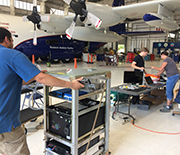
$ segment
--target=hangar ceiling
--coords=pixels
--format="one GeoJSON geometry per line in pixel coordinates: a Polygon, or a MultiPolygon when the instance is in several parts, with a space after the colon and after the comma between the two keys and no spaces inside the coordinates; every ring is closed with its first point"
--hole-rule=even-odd
{"type": "MultiPolygon", "coordinates": [[[[51,8],[59,10],[65,10],[63,9],[67,8],[67,4],[64,3],[63,0],[37,0],[37,4],[39,5],[43,3],[44,3],[44,4],[46,8],[46,12],[49,13],[51,8]]],[[[0,5],[0,13],[8,14],[12,14],[9,12],[14,12],[14,15],[19,16],[21,16],[31,14],[31,11],[15,8],[0,5]]],[[[112,6],[112,4],[114,0],[85,0],[88,2],[94,2],[96,3],[103,4],[107,5],[112,6]]],[[[138,3],[148,1],[153,1],[151,0],[124,0],[125,5],[128,5],[134,3],[138,3]]],[[[15,2],[17,1],[21,1],[33,4],[33,0],[14,0],[9,0],[12,5],[13,3],[13,1],[15,2]]],[[[180,26],[180,15],[176,15],[174,18],[180,26]]],[[[74,11],[68,10],[71,12],[73,12],[74,11]]],[[[130,28],[132,27],[128,28],[128,29],[132,29],[130,28]]],[[[144,23],[143,20],[142,23],[144,23]]],[[[5,1],[7,0],[3,0],[5,1]]],[[[175,33],[177,33],[176,31],[175,33]]]]}
{"type": "MultiPolygon", "coordinates": [[[[65,10],[63,9],[67,8],[67,4],[64,3],[63,0],[37,0],[37,4],[40,5],[41,2],[44,2],[45,4],[46,9],[47,11],[46,10],[47,14],[49,12],[51,8],[59,10],[65,10]]],[[[21,16],[29,14],[31,14],[31,11],[24,10],[22,9],[14,8],[13,11],[14,11],[14,15],[21,16]]],[[[103,4],[107,5],[112,6],[112,4],[114,0],[85,0],[88,2],[93,2],[101,4],[103,4]]],[[[131,4],[134,3],[138,3],[148,1],[152,1],[150,0],[124,0],[125,5],[131,4]]],[[[0,8],[0,13],[9,14],[10,14],[10,7],[4,6],[1,5],[0,8]]],[[[180,24],[180,15],[178,15],[173,18],[180,24]]],[[[33,0],[18,0],[17,1],[21,1],[29,3],[33,3],[33,0]]],[[[16,0],[9,0],[11,4],[12,3],[16,1],[16,0]]],[[[69,11],[71,12],[70,8],[69,11]]],[[[7,0],[3,0],[5,1],[7,0]]]]}
{"type": "MultiPolygon", "coordinates": [[[[60,10],[64,10],[67,5],[62,1],[64,0],[37,0],[37,4],[41,5],[39,4],[42,2],[44,2],[46,7],[50,9],[51,8],[57,9],[60,10]]],[[[114,0],[85,0],[88,2],[92,2],[96,3],[103,4],[107,5],[112,6],[112,4],[114,0]]],[[[0,11],[1,13],[10,14],[10,10],[9,7],[5,6],[0,6],[0,11]]],[[[146,1],[151,1],[149,0],[125,0],[125,5],[146,1]]],[[[28,11],[20,10],[16,8],[15,9],[15,15],[21,16],[25,14],[28,14],[26,13],[30,11],[28,11]]],[[[17,0],[18,1],[28,2],[29,3],[33,3],[33,0],[17,0]]],[[[10,1],[16,1],[16,0],[9,0],[10,1]]]]}

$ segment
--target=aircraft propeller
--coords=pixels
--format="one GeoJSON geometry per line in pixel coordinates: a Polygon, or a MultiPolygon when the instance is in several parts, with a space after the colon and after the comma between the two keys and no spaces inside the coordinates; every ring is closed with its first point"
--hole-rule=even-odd
{"type": "Polygon", "coordinates": [[[49,20],[49,16],[47,15],[39,15],[37,9],[37,0],[33,0],[33,9],[32,14],[27,16],[23,16],[23,21],[30,21],[34,24],[34,28],[33,43],[35,45],[37,45],[37,40],[36,31],[36,27],[41,21],[46,22],[50,21],[49,20]]]}
{"type": "Polygon", "coordinates": [[[66,35],[68,39],[72,39],[71,38],[73,34],[75,25],[77,20],[77,16],[79,15],[83,18],[84,16],[84,18],[88,17],[87,18],[96,28],[97,29],[99,28],[102,22],[99,18],[86,10],[86,6],[85,1],[87,0],[77,0],[79,1],[71,0],[62,0],[69,5],[70,5],[71,8],[75,13],[76,14],[70,26],[66,31],[66,35]]]}

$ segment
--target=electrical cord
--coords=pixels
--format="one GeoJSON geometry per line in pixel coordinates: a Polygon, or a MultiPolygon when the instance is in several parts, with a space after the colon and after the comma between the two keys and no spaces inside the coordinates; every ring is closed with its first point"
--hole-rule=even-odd
{"type": "Polygon", "coordinates": [[[180,132],[176,133],[160,132],[156,131],[155,131],[141,127],[134,124],[133,125],[133,121],[132,124],[133,126],[143,130],[148,131],[154,133],[161,134],[172,135],[176,135],[180,134],[180,132]]]}
{"type": "Polygon", "coordinates": [[[96,123],[99,112],[101,105],[103,97],[104,91],[105,93],[107,82],[107,78],[106,81],[104,85],[104,90],[103,88],[101,96],[97,111],[96,112],[96,113],[93,125],[89,139],[89,140],[86,147],[85,154],[83,155],[86,155],[88,150],[89,146],[92,136],[96,123]]]}

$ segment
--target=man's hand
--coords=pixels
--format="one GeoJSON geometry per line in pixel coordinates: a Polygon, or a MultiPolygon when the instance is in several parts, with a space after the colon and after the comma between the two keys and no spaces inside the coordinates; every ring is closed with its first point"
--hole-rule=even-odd
{"type": "Polygon", "coordinates": [[[80,78],[75,80],[74,79],[71,83],[71,88],[75,90],[79,89],[85,86],[79,82],[79,81],[83,79],[83,77],[80,78]]]}
{"type": "Polygon", "coordinates": [[[152,65],[151,69],[155,69],[154,65],[153,67],[152,65]]]}
{"type": "Polygon", "coordinates": [[[140,70],[144,71],[142,70],[146,69],[144,67],[140,67],[140,70]]]}
{"type": "Polygon", "coordinates": [[[43,73],[47,72],[47,70],[41,70],[42,74],[43,73]]]}

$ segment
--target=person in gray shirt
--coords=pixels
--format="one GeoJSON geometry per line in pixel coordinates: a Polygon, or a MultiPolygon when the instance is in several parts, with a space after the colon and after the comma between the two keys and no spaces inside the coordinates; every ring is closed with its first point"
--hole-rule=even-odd
{"type": "Polygon", "coordinates": [[[161,67],[156,67],[152,66],[151,69],[154,69],[160,71],[156,74],[159,75],[165,71],[166,71],[167,80],[166,83],[166,92],[167,100],[167,104],[165,107],[164,105],[162,109],[159,110],[162,112],[171,112],[169,111],[173,109],[172,98],[173,100],[173,91],[174,87],[177,82],[179,78],[179,72],[177,67],[174,61],[169,57],[168,58],[168,53],[169,52],[165,51],[161,53],[161,58],[163,59],[163,63],[162,63],[161,67]]]}

